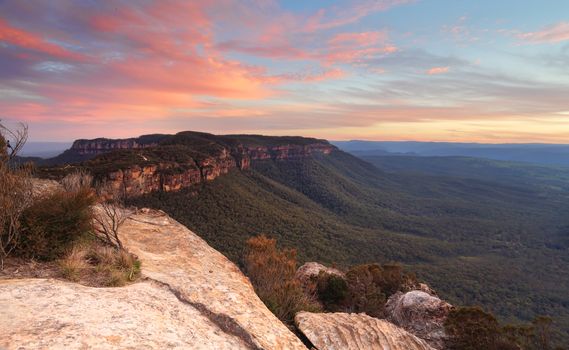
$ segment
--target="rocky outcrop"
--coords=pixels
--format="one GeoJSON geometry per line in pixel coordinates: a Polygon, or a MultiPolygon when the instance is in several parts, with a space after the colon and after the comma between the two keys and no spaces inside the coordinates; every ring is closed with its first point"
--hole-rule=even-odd
{"type": "Polygon", "coordinates": [[[262,349],[305,349],[304,345],[270,312],[256,294],[250,282],[235,265],[223,255],[212,248],[201,238],[162,212],[151,210],[144,210],[132,216],[121,228],[120,234],[126,247],[142,261],[144,276],[168,288],[180,299],[187,303],[198,306],[204,314],[212,315],[224,323],[230,328],[239,327],[250,336],[252,342],[262,349]]]}
{"type": "Polygon", "coordinates": [[[96,173],[104,178],[117,190],[125,191],[127,195],[135,196],[158,191],[175,191],[213,180],[236,169],[248,170],[253,162],[268,160],[296,160],[320,154],[328,155],[336,148],[323,140],[296,138],[288,139],[257,136],[235,136],[231,137],[189,132],[183,132],[176,135],[149,135],[134,139],[117,140],[101,139],[76,141],[68,152],[70,157],[99,155],[116,150],[137,151],[122,157],[121,156],[95,159],[86,163],[96,173]],[[118,163],[121,166],[111,166],[118,163]],[[125,158],[130,160],[125,162],[125,158]]]}
{"type": "Polygon", "coordinates": [[[296,274],[296,278],[300,280],[310,279],[311,278],[317,276],[322,272],[329,274],[333,274],[341,277],[345,277],[345,274],[341,270],[334,268],[325,266],[319,263],[315,262],[307,262],[298,268],[296,274]]]}
{"type": "Polygon", "coordinates": [[[311,342],[319,350],[431,350],[432,348],[424,341],[402,329],[384,320],[377,319],[364,314],[330,313],[316,313],[300,312],[294,318],[298,328],[311,342]]]}
{"type": "Polygon", "coordinates": [[[330,154],[334,148],[334,147],[326,143],[314,143],[316,144],[300,145],[291,144],[268,147],[247,147],[247,153],[251,160],[265,160],[269,159],[276,160],[281,160],[300,159],[311,156],[315,154],[330,154]]]}
{"type": "Polygon", "coordinates": [[[82,139],[74,141],[70,149],[73,152],[78,155],[97,155],[107,153],[111,151],[125,149],[140,149],[154,147],[158,145],[160,141],[168,135],[146,135],[138,138],[118,139],[99,138],[90,140],[82,139]]]}
{"type": "Polygon", "coordinates": [[[445,336],[444,323],[452,306],[448,303],[438,298],[423,291],[416,290],[405,293],[399,292],[391,296],[386,305],[387,320],[403,328],[417,336],[425,340],[435,349],[443,349],[445,336]]]}
{"type": "Polygon", "coordinates": [[[0,281],[0,348],[13,349],[32,349],[135,348],[160,349],[164,348],[199,349],[306,349],[300,340],[269,311],[255,293],[249,281],[232,262],[209,246],[206,242],[162,212],[143,209],[135,214],[121,227],[120,234],[124,244],[130,252],[137,255],[142,262],[143,282],[120,288],[94,288],[49,279],[0,281]]]}

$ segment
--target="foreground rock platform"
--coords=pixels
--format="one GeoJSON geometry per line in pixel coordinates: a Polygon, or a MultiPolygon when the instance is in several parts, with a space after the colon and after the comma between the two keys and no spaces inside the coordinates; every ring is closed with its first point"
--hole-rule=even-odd
{"type": "Polygon", "coordinates": [[[130,349],[164,349],[168,348],[191,349],[306,349],[302,342],[268,310],[255,293],[249,281],[234,264],[191,231],[162,212],[151,210],[140,210],[126,221],[119,232],[124,245],[131,253],[138,256],[142,263],[143,282],[120,288],[94,288],[52,279],[20,279],[0,281],[0,348],[5,349],[130,349]]]}
{"type": "Polygon", "coordinates": [[[295,322],[300,331],[307,337],[318,350],[433,350],[433,348],[424,341],[402,329],[384,320],[374,318],[364,314],[332,313],[319,313],[299,312],[295,318],[295,322]]]}

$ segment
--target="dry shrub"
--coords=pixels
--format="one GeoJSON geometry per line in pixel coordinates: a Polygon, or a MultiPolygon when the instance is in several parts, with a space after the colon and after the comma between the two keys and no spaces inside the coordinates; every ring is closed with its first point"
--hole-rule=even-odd
{"type": "Polygon", "coordinates": [[[3,261],[12,251],[16,249],[20,241],[22,228],[21,223],[21,217],[25,210],[32,203],[32,186],[30,172],[30,168],[25,166],[19,167],[12,167],[5,163],[0,161],[0,260],[3,266],[3,261]]]}
{"type": "Polygon", "coordinates": [[[89,266],[86,260],[87,251],[83,247],[78,245],[73,247],[70,251],[64,258],[59,261],[59,267],[62,274],[64,278],[75,282],[80,280],[82,274],[89,266]]]}
{"type": "Polygon", "coordinates": [[[83,189],[77,192],[67,192],[59,191],[52,193],[37,200],[29,207],[25,209],[21,217],[22,233],[17,251],[21,257],[34,258],[42,260],[53,260],[62,256],[70,249],[73,243],[92,230],[92,211],[91,207],[95,201],[95,197],[89,189],[83,189]]]}
{"type": "Polygon", "coordinates": [[[348,299],[346,303],[347,311],[360,313],[363,312],[371,316],[380,317],[384,316],[384,309],[386,297],[379,286],[374,280],[375,275],[377,274],[379,265],[373,264],[368,265],[361,265],[353,267],[346,273],[346,277],[348,285],[349,293],[348,299]]]}
{"type": "Polygon", "coordinates": [[[89,174],[85,169],[79,169],[74,172],[66,176],[61,180],[61,184],[65,190],[65,191],[70,192],[77,192],[84,189],[91,187],[93,180],[93,176],[89,174]]]}
{"type": "Polygon", "coordinates": [[[86,244],[78,244],[73,247],[66,256],[59,261],[61,276],[66,279],[83,284],[98,287],[114,287],[123,286],[136,280],[140,276],[141,264],[137,258],[124,250],[109,246],[97,240],[93,240],[86,244]]]}
{"type": "Polygon", "coordinates": [[[28,133],[26,124],[21,124],[19,128],[12,130],[5,127],[0,123],[0,269],[3,269],[5,259],[10,253],[16,249],[20,241],[21,233],[21,224],[20,219],[25,209],[31,204],[32,198],[31,166],[17,164],[13,160],[26,142],[28,133]],[[12,142],[8,149],[8,141],[12,142]]]}
{"type": "Polygon", "coordinates": [[[116,249],[110,246],[101,244],[97,244],[92,246],[87,256],[91,265],[97,266],[102,269],[103,267],[113,266],[115,261],[116,249]]]}
{"type": "Polygon", "coordinates": [[[124,191],[120,190],[118,191],[113,188],[112,184],[108,182],[105,182],[97,186],[97,193],[102,200],[99,204],[95,211],[94,219],[95,223],[95,229],[101,239],[103,239],[106,243],[119,248],[123,248],[122,243],[119,237],[119,230],[122,225],[128,218],[133,211],[124,207],[125,196],[124,191]]]}
{"type": "Polygon", "coordinates": [[[349,287],[344,277],[328,273],[321,271],[316,278],[316,288],[318,299],[324,306],[327,311],[342,311],[349,296],[349,287]]]}
{"type": "Polygon", "coordinates": [[[296,257],[296,251],[291,249],[279,250],[276,245],[276,240],[263,235],[250,238],[247,242],[247,250],[245,256],[245,269],[259,297],[275,315],[285,323],[292,324],[295,314],[300,311],[319,311],[318,305],[310,300],[303,292],[300,282],[295,277],[297,264],[296,257]]]}

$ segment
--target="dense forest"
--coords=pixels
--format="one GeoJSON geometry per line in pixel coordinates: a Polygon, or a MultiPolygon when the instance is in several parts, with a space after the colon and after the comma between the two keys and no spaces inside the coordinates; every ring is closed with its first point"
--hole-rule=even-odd
{"type": "Polygon", "coordinates": [[[462,158],[462,164],[438,165],[430,172],[427,164],[411,166],[400,163],[397,167],[387,167],[380,161],[371,159],[377,166],[340,151],[335,151],[331,155],[283,161],[256,161],[248,172],[236,170],[205,185],[172,193],[156,193],[133,199],[131,204],[160,208],[198,233],[214,247],[241,265],[245,242],[249,237],[263,233],[275,238],[284,246],[297,248],[300,261],[316,261],[343,266],[373,262],[400,262],[439,291],[441,296],[453,303],[464,305],[480,305],[508,322],[529,321],[538,315],[550,315],[554,320],[559,339],[569,340],[569,272],[566,267],[569,262],[569,196],[567,179],[569,173],[560,168],[538,168],[521,164],[486,163],[462,158]],[[441,175],[446,166],[464,168],[463,172],[441,175]]]}

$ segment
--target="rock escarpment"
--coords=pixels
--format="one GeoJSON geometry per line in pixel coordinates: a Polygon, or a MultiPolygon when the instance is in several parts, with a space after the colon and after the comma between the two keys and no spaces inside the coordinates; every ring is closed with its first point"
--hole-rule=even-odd
{"type": "Polygon", "coordinates": [[[71,147],[71,151],[72,151],[79,155],[97,155],[109,152],[109,151],[125,149],[140,149],[158,146],[159,143],[166,135],[148,135],[144,137],[124,139],[111,139],[101,138],[89,140],[83,139],[74,141],[71,147]],[[155,138],[150,138],[151,136],[155,136],[155,138]]]}
{"type": "Polygon", "coordinates": [[[371,317],[364,314],[330,313],[315,313],[301,312],[296,315],[295,322],[300,331],[307,337],[318,350],[433,350],[425,341],[386,321],[371,317]]]}
{"type": "Polygon", "coordinates": [[[238,135],[222,136],[193,132],[182,132],[175,135],[146,135],[138,138],[113,140],[109,139],[77,140],[70,149],[53,161],[53,164],[74,163],[85,161],[84,165],[100,179],[108,181],[115,190],[125,191],[127,195],[135,196],[156,191],[175,191],[212,180],[235,169],[248,170],[253,162],[271,160],[275,161],[303,159],[317,155],[328,155],[336,148],[324,140],[295,137],[271,137],[256,135],[238,135]]]}
{"type": "Polygon", "coordinates": [[[386,305],[387,320],[403,328],[417,336],[425,340],[436,349],[442,349],[444,345],[445,334],[444,323],[452,307],[450,304],[436,297],[419,290],[416,290],[405,293],[399,292],[391,296],[386,305]]]}
{"type": "Polygon", "coordinates": [[[300,340],[269,311],[255,293],[249,281],[234,264],[186,228],[160,211],[143,210],[131,217],[121,228],[120,232],[124,245],[142,261],[143,282],[120,288],[95,288],[54,280],[0,280],[0,348],[13,349],[51,348],[56,349],[110,348],[119,349],[125,348],[234,349],[306,349],[300,340]]]}

